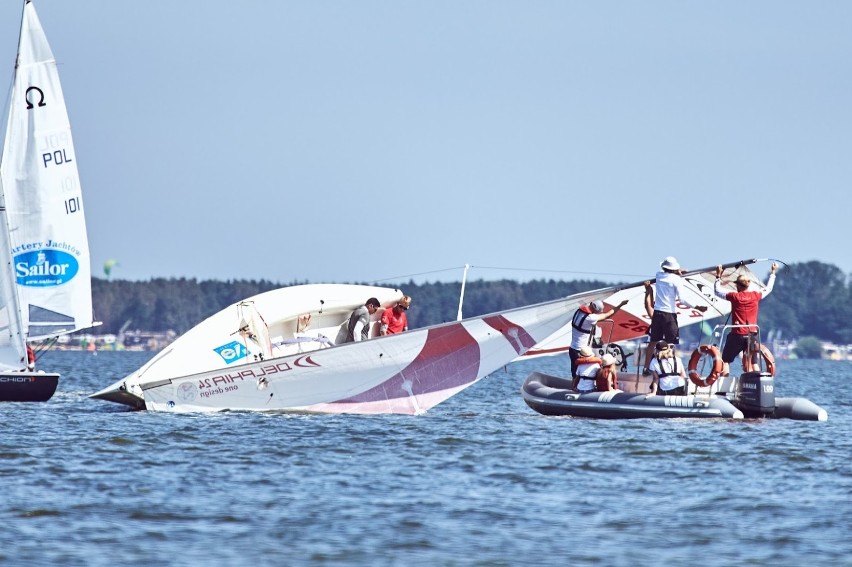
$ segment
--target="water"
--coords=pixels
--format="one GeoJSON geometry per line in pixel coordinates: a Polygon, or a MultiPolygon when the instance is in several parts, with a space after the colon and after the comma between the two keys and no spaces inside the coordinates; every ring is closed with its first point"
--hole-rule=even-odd
{"type": "Polygon", "coordinates": [[[602,421],[544,417],[526,407],[518,390],[531,369],[557,372],[566,362],[560,359],[525,361],[498,372],[422,416],[319,416],[237,413],[174,415],[127,411],[123,406],[85,398],[148,360],[145,353],[52,352],[41,363],[64,374],[53,400],[42,404],[0,404],[4,434],[0,440],[0,565],[464,565],[802,565],[852,565],[852,503],[850,362],[780,361],[777,388],[783,396],[806,396],[829,411],[829,422],[676,420],[602,421]]]}

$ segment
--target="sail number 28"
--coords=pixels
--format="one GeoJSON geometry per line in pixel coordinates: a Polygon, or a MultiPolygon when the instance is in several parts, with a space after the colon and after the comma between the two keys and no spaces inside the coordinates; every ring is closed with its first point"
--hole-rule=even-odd
{"type": "Polygon", "coordinates": [[[64,203],[66,214],[70,214],[75,213],[81,210],[80,199],[79,197],[74,197],[65,201],[64,203]]]}

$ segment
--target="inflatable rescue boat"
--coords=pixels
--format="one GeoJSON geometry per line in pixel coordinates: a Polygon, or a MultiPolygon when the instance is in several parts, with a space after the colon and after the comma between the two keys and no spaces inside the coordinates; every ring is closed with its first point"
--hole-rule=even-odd
{"type": "MultiPolygon", "coordinates": [[[[638,371],[634,372],[618,371],[618,391],[579,393],[571,388],[572,379],[534,372],[527,377],[521,389],[523,397],[528,406],[542,415],[611,419],[684,417],[691,418],[784,418],[798,420],[827,421],[827,411],[805,398],[791,398],[775,397],[774,361],[761,369],[753,362],[744,362],[744,372],[738,376],[723,376],[721,359],[715,346],[700,345],[690,358],[688,395],[681,396],[663,395],[648,395],[652,379],[638,371]],[[710,371],[705,377],[698,372],[699,362],[708,356],[711,360],[710,371]]],[[[624,357],[619,345],[613,344],[601,348],[600,352],[616,353],[620,362],[624,357]]],[[[771,355],[765,348],[760,354],[764,359],[771,359],[771,355]]]]}

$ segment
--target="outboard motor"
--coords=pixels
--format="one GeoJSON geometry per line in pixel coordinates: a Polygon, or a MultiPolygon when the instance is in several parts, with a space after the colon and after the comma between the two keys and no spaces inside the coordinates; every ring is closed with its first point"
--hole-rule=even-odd
{"type": "Polygon", "coordinates": [[[742,411],[746,417],[761,417],[773,414],[775,410],[774,377],[769,373],[765,372],[745,372],[740,376],[735,406],[742,411]]]}

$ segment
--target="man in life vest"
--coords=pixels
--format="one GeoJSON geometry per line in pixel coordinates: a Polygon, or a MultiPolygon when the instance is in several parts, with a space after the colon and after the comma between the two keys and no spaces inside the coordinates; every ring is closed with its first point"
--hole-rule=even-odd
{"type": "Polygon", "coordinates": [[[650,339],[649,347],[645,357],[644,374],[648,375],[651,359],[650,345],[662,340],[671,345],[679,345],[679,326],[677,320],[677,312],[680,305],[703,312],[707,310],[707,305],[694,306],[685,299],[685,281],[681,274],[684,273],[675,257],[668,256],[660,264],[661,269],[656,275],[656,290],[654,294],[653,314],[649,331],[650,339]]]}
{"type": "Polygon", "coordinates": [[[580,349],[593,343],[597,323],[611,317],[625,305],[629,302],[625,300],[614,308],[604,311],[605,304],[600,300],[595,300],[577,309],[573,316],[571,325],[572,329],[572,336],[569,348],[569,357],[571,361],[571,368],[572,376],[576,376],[576,360],[581,356],[580,349]]]}
{"type": "Polygon", "coordinates": [[[593,349],[588,346],[583,346],[580,350],[580,356],[576,361],[576,374],[573,379],[571,389],[582,393],[586,393],[594,391],[596,387],[596,378],[601,366],[601,358],[595,356],[593,349]]]}
{"type": "Polygon", "coordinates": [[[741,325],[733,328],[726,338],[722,353],[722,357],[726,370],[729,364],[742,352],[747,348],[749,335],[758,333],[757,323],[759,304],[761,300],[771,293],[776,279],[777,263],[772,263],[771,270],[765,289],[759,290],[749,290],[751,282],[747,275],[741,274],[736,280],[737,292],[726,292],[722,287],[722,280],[723,270],[722,266],[717,266],[714,290],[716,296],[731,302],[732,308],[731,313],[733,325],[741,325]]]}
{"type": "Polygon", "coordinates": [[[673,348],[664,341],[658,341],[655,346],[655,354],[650,364],[650,370],[653,375],[650,392],[646,397],[657,395],[686,395],[686,377],[684,363],[675,353],[673,348]]]}

